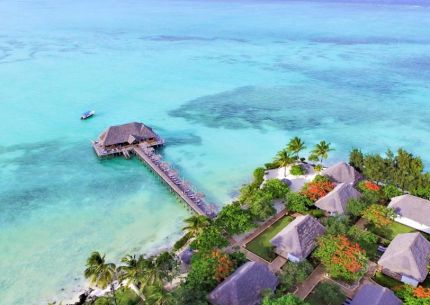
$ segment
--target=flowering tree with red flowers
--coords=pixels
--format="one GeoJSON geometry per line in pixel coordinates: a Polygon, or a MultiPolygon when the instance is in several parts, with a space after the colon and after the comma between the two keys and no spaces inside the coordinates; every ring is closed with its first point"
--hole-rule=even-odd
{"type": "Polygon", "coordinates": [[[421,286],[415,288],[409,285],[403,285],[395,289],[394,288],[395,293],[403,300],[405,305],[430,305],[430,290],[429,288],[425,288],[421,286]]]}
{"type": "Polygon", "coordinates": [[[325,235],[319,239],[319,246],[315,252],[315,255],[321,262],[330,276],[336,279],[341,279],[350,282],[352,282],[360,278],[366,271],[368,260],[363,249],[356,243],[351,242],[346,236],[342,235],[335,236],[329,235],[325,235]]]}
{"type": "Polygon", "coordinates": [[[380,228],[382,228],[390,224],[394,218],[395,217],[395,213],[393,209],[385,207],[385,206],[378,204],[372,204],[365,210],[364,211],[362,217],[372,223],[375,227],[380,228]]]}
{"type": "Polygon", "coordinates": [[[370,181],[365,181],[363,184],[363,185],[367,190],[371,191],[375,191],[377,192],[381,190],[380,186],[370,181]]]}
{"type": "Polygon", "coordinates": [[[214,249],[211,254],[210,259],[214,260],[215,263],[214,278],[217,282],[220,282],[226,278],[232,272],[233,266],[234,265],[232,261],[228,256],[228,255],[224,253],[220,250],[218,249],[214,249]]]}
{"type": "Polygon", "coordinates": [[[303,189],[301,190],[301,194],[302,194],[307,197],[312,201],[316,201],[321,198],[328,194],[328,193],[334,189],[335,185],[333,182],[329,181],[313,181],[304,185],[303,189]]]}

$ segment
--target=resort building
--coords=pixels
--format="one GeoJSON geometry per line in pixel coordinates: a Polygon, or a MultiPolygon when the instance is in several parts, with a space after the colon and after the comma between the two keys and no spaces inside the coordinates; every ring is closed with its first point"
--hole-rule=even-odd
{"type": "Polygon", "coordinates": [[[293,262],[299,262],[305,259],[313,251],[316,246],[316,239],[325,233],[325,228],[315,218],[310,215],[300,216],[290,223],[281,231],[271,239],[271,243],[275,248],[275,252],[279,255],[293,262]]]}
{"type": "Polygon", "coordinates": [[[426,233],[430,234],[430,201],[411,195],[407,194],[401,196],[393,197],[388,207],[393,208],[397,215],[395,221],[416,229],[426,233]]]}
{"type": "Polygon", "coordinates": [[[354,185],[359,181],[363,178],[362,177],[361,175],[357,170],[356,172],[355,168],[346,163],[342,161],[334,165],[327,168],[327,169],[323,170],[322,175],[327,177],[332,181],[336,183],[345,183],[349,184],[354,185]]]}
{"type": "Polygon", "coordinates": [[[93,142],[93,147],[99,157],[124,153],[121,150],[128,147],[144,143],[147,147],[156,147],[164,144],[164,141],[149,127],[141,123],[134,122],[126,124],[111,126],[102,133],[99,137],[99,139],[93,142]]]}
{"type": "Polygon", "coordinates": [[[239,268],[231,275],[221,283],[209,294],[208,299],[212,305],[255,305],[260,304],[263,291],[271,290],[274,291],[278,283],[278,278],[269,270],[268,266],[261,263],[251,262],[247,262],[239,268]]]}
{"type": "Polygon", "coordinates": [[[348,200],[354,198],[359,198],[362,194],[354,188],[351,184],[344,183],[340,183],[330,192],[325,196],[321,198],[315,202],[315,206],[325,211],[328,215],[333,216],[338,215],[345,214],[348,200]]]}
{"type": "Polygon", "coordinates": [[[389,289],[384,287],[377,284],[364,284],[355,295],[350,305],[401,305],[402,301],[394,294],[394,292],[389,289]]]}
{"type": "Polygon", "coordinates": [[[428,274],[428,270],[430,251],[430,243],[421,233],[415,232],[417,233],[406,233],[397,235],[387,248],[385,252],[378,261],[378,265],[382,268],[382,272],[387,275],[402,282],[416,287],[419,283],[424,281],[428,274]]]}

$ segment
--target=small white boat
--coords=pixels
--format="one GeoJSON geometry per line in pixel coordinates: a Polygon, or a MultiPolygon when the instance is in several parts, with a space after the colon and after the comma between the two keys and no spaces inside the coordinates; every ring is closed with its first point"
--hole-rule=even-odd
{"type": "Polygon", "coordinates": [[[94,115],[95,113],[95,111],[91,110],[93,111],[88,111],[82,114],[81,116],[81,120],[87,119],[94,115]]]}

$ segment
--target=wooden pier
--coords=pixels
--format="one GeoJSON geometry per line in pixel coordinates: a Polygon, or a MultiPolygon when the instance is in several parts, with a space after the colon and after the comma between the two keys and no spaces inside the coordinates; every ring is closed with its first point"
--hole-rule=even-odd
{"type": "Polygon", "coordinates": [[[162,157],[155,153],[154,149],[143,144],[134,147],[133,152],[138,158],[151,168],[151,170],[159,176],[193,211],[198,214],[207,216],[211,218],[215,217],[216,213],[214,207],[210,205],[204,200],[204,196],[192,190],[191,186],[186,182],[180,178],[176,171],[172,169],[170,165],[162,161],[162,157]]]}
{"type": "Polygon", "coordinates": [[[207,203],[204,199],[204,195],[193,190],[191,186],[179,176],[177,172],[167,163],[162,161],[162,156],[155,153],[155,148],[164,145],[164,140],[160,137],[149,127],[142,123],[134,122],[126,124],[120,125],[110,127],[100,135],[99,139],[92,142],[93,149],[99,158],[122,156],[129,160],[134,154],[142,161],[169,186],[171,190],[179,196],[195,213],[212,218],[216,216],[216,210],[214,206],[207,203]]]}

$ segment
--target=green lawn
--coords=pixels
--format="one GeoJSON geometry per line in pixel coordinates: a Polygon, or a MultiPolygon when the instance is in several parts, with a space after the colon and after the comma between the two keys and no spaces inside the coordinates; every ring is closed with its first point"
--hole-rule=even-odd
{"type": "Polygon", "coordinates": [[[346,298],[346,297],[337,285],[331,283],[325,282],[320,282],[308,296],[306,297],[305,302],[307,302],[311,305],[342,305],[346,298]]]}
{"type": "Polygon", "coordinates": [[[391,224],[385,227],[381,228],[377,228],[374,226],[370,224],[368,225],[368,229],[377,235],[389,240],[390,241],[394,239],[396,235],[404,233],[409,233],[417,231],[413,228],[404,225],[393,221],[391,224]]]}
{"type": "Polygon", "coordinates": [[[285,216],[277,221],[271,226],[264,231],[257,237],[247,244],[246,249],[252,252],[261,257],[267,261],[272,261],[276,256],[276,255],[270,242],[270,240],[293,220],[294,218],[290,216],[285,216]]]}
{"type": "Polygon", "coordinates": [[[374,275],[373,280],[382,286],[392,289],[397,286],[402,285],[403,285],[403,283],[392,278],[380,272],[376,272],[375,277],[374,275]]]}

